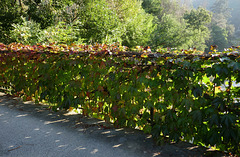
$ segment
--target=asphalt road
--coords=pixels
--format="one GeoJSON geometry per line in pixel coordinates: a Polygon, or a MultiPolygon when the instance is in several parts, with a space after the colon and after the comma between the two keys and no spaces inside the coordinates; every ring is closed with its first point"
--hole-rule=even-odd
{"type": "Polygon", "coordinates": [[[99,120],[89,118],[78,115],[65,114],[64,112],[54,113],[48,110],[46,106],[40,105],[35,105],[30,102],[23,103],[20,99],[7,96],[0,92],[0,156],[3,157],[60,157],[136,157],[163,156],[202,156],[205,149],[189,144],[184,143],[176,145],[171,145],[157,146],[151,137],[138,130],[128,129],[115,129],[99,120]]]}

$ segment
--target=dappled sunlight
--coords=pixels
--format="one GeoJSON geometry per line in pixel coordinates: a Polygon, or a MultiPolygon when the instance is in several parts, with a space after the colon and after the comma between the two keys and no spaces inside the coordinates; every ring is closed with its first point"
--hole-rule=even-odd
{"type": "Polygon", "coordinates": [[[118,145],[114,145],[113,148],[116,148],[121,146],[123,144],[116,144],[118,145]]]}
{"type": "Polygon", "coordinates": [[[118,128],[120,129],[115,129],[115,131],[123,131],[125,129],[122,128],[118,128]]]}
{"type": "Polygon", "coordinates": [[[30,136],[26,137],[24,138],[26,139],[33,138],[30,136]]]}
{"type": "Polygon", "coordinates": [[[82,146],[80,146],[74,149],[75,150],[85,150],[86,148],[82,146]]]}
{"type": "Polygon", "coordinates": [[[96,154],[98,151],[98,149],[95,149],[91,151],[91,154],[96,154]]]}
{"type": "Polygon", "coordinates": [[[44,137],[47,137],[51,136],[51,132],[49,131],[45,133],[44,137]]]}
{"type": "Polygon", "coordinates": [[[152,135],[149,135],[145,138],[147,139],[151,139],[152,137],[152,135]]]}
{"type": "Polygon", "coordinates": [[[83,132],[87,129],[82,128],[77,130],[80,132],[83,132]]]}
{"type": "Polygon", "coordinates": [[[116,137],[116,135],[109,135],[106,137],[111,138],[116,137]]]}
{"type": "Polygon", "coordinates": [[[27,114],[24,114],[22,115],[15,116],[18,118],[21,117],[25,117],[29,115],[27,114]]]}
{"type": "Polygon", "coordinates": [[[15,145],[11,145],[7,148],[13,148],[14,146],[15,145]]]}
{"type": "Polygon", "coordinates": [[[55,134],[60,135],[64,133],[62,132],[59,132],[55,134]]]}
{"type": "Polygon", "coordinates": [[[78,112],[71,110],[73,111],[69,111],[66,113],[62,115],[66,116],[73,115],[78,115],[80,111],[78,112]]]}
{"type": "Polygon", "coordinates": [[[102,134],[108,134],[112,132],[110,131],[106,131],[104,132],[100,133],[102,134]]]}
{"type": "Polygon", "coordinates": [[[57,147],[61,148],[66,147],[69,145],[60,145],[57,147]]]}
{"type": "Polygon", "coordinates": [[[197,149],[200,147],[198,146],[193,146],[191,147],[187,147],[186,149],[190,150],[197,149]]]}
{"type": "Polygon", "coordinates": [[[159,152],[155,153],[154,153],[152,157],[155,157],[162,154],[159,152]]]}
{"type": "Polygon", "coordinates": [[[70,121],[66,119],[59,119],[61,120],[51,121],[45,121],[44,124],[47,125],[55,123],[66,123],[70,121]]]}

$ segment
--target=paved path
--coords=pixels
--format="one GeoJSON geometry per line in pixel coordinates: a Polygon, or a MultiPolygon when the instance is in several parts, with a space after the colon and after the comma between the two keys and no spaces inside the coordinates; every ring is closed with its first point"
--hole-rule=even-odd
{"type": "Polygon", "coordinates": [[[203,153],[203,149],[187,144],[156,146],[150,136],[144,134],[140,131],[131,129],[115,129],[107,125],[101,121],[80,116],[81,115],[68,115],[63,113],[53,113],[48,110],[46,106],[40,105],[35,105],[30,102],[23,103],[18,98],[14,98],[0,93],[0,157],[49,157],[53,156],[62,157],[131,157],[168,156],[201,156],[203,153]]]}

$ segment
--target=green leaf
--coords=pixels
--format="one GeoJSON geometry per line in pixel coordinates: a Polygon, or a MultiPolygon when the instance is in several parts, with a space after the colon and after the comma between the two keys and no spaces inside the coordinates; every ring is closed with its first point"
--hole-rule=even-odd
{"type": "Polygon", "coordinates": [[[213,130],[209,133],[209,141],[211,146],[215,145],[215,144],[220,142],[222,140],[220,138],[222,137],[220,135],[217,131],[213,130]]]}
{"type": "Polygon", "coordinates": [[[185,107],[187,107],[185,108],[189,111],[193,104],[193,100],[192,100],[188,98],[184,98],[182,102],[180,103],[185,107]]]}
{"type": "Polygon", "coordinates": [[[194,97],[196,97],[197,98],[202,96],[203,92],[203,91],[202,87],[198,86],[193,89],[193,93],[194,97]]]}
{"type": "Polygon", "coordinates": [[[189,114],[193,117],[193,121],[194,123],[197,122],[201,123],[203,119],[201,110],[197,110],[193,111],[189,114]]]}
{"type": "Polygon", "coordinates": [[[212,105],[214,105],[216,109],[221,109],[219,110],[224,111],[225,107],[225,102],[222,98],[218,97],[217,97],[212,101],[212,105]]]}
{"type": "Polygon", "coordinates": [[[229,128],[229,127],[234,125],[236,121],[236,116],[235,116],[231,114],[226,114],[222,116],[221,117],[221,123],[226,125],[227,128],[229,128]]]}
{"type": "Polygon", "coordinates": [[[234,72],[235,71],[239,71],[240,69],[240,63],[239,63],[232,61],[228,64],[228,68],[232,68],[234,72]]]}
{"type": "Polygon", "coordinates": [[[215,114],[212,114],[209,120],[209,124],[211,128],[213,125],[215,125],[219,126],[220,122],[219,115],[215,114]]]}
{"type": "Polygon", "coordinates": [[[155,104],[155,108],[161,110],[166,110],[167,108],[166,104],[164,103],[158,102],[155,104]]]}

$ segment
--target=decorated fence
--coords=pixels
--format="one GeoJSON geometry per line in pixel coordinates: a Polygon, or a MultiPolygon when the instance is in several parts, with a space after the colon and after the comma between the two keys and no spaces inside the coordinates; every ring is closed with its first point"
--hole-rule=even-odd
{"type": "Polygon", "coordinates": [[[240,95],[240,89],[238,85],[240,81],[240,60],[239,47],[229,49],[224,52],[217,54],[199,54],[194,50],[172,52],[167,50],[160,50],[160,52],[152,53],[147,49],[143,49],[134,52],[126,51],[126,47],[115,45],[74,45],[70,46],[62,45],[42,45],[28,46],[14,43],[9,45],[0,44],[0,86],[11,94],[20,96],[25,100],[33,100],[37,103],[42,101],[51,105],[53,109],[61,109],[78,108],[83,115],[96,117],[112,123],[117,127],[123,127],[125,126],[144,130],[146,133],[150,133],[160,142],[167,139],[170,141],[177,141],[181,140],[188,141],[194,139],[193,143],[207,146],[214,145],[221,150],[226,150],[233,153],[240,154],[240,122],[239,124],[240,105],[239,101],[240,95]]]}

